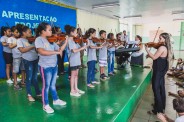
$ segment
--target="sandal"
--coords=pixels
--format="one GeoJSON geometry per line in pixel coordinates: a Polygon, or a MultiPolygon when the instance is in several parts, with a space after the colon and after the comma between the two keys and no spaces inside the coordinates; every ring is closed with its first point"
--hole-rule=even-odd
{"type": "Polygon", "coordinates": [[[153,110],[150,111],[147,111],[147,114],[154,115],[158,114],[153,110]]]}
{"type": "Polygon", "coordinates": [[[25,82],[21,82],[21,86],[23,86],[27,84],[25,82]]]}

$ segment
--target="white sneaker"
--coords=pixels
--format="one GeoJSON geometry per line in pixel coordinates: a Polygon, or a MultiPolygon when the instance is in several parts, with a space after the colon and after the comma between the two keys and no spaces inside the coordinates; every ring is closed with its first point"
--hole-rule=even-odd
{"type": "Polygon", "coordinates": [[[91,83],[96,84],[100,84],[100,82],[94,81],[91,83]]]}
{"type": "Polygon", "coordinates": [[[18,78],[17,77],[17,82],[20,82],[22,80],[18,78]]]}
{"type": "Polygon", "coordinates": [[[82,96],[78,93],[74,93],[70,92],[70,96],[78,97],[82,96]]]}
{"type": "Polygon", "coordinates": [[[50,113],[48,114],[54,113],[54,110],[48,105],[47,105],[43,107],[43,109],[46,113],[50,113]]]}
{"type": "Polygon", "coordinates": [[[85,91],[79,90],[78,89],[78,93],[81,94],[85,94],[85,91]]]}
{"type": "Polygon", "coordinates": [[[95,86],[91,84],[86,85],[91,88],[94,88],[95,86]]]}
{"type": "Polygon", "coordinates": [[[6,81],[7,83],[12,84],[14,82],[10,79],[6,81]]]}
{"type": "Polygon", "coordinates": [[[59,99],[55,101],[53,101],[53,105],[59,105],[63,106],[66,105],[66,102],[59,99]]]}
{"type": "Polygon", "coordinates": [[[59,77],[57,74],[56,78],[58,79],[59,77]]]}

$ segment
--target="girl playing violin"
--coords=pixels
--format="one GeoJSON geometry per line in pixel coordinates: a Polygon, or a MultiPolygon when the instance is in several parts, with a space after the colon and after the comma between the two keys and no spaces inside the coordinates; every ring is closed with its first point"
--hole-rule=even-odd
{"type": "Polygon", "coordinates": [[[87,30],[85,35],[88,39],[88,43],[91,45],[88,47],[88,52],[87,52],[88,54],[87,56],[88,58],[87,66],[88,64],[87,78],[87,86],[91,88],[92,88],[96,87],[92,84],[99,84],[100,82],[95,81],[95,66],[97,59],[96,53],[96,49],[99,49],[103,47],[101,46],[97,46],[95,42],[94,43],[93,38],[95,38],[96,34],[96,30],[93,28],[89,28],[88,32],[87,30]]]}
{"type": "Polygon", "coordinates": [[[77,35],[77,29],[75,27],[68,25],[66,27],[65,25],[66,33],[68,36],[69,34],[68,43],[68,48],[69,54],[68,54],[71,73],[70,83],[71,89],[70,94],[71,96],[80,97],[82,93],[83,95],[85,92],[79,89],[78,88],[78,76],[79,68],[81,65],[80,55],[80,51],[85,49],[89,46],[87,45],[82,47],[81,48],[79,44],[74,41],[74,37],[78,36],[77,35]]]}
{"type": "Polygon", "coordinates": [[[154,104],[153,109],[152,111],[148,111],[149,115],[150,114],[164,113],[165,108],[166,104],[166,100],[165,85],[165,75],[167,71],[169,66],[170,66],[170,62],[172,58],[171,45],[170,39],[170,35],[167,33],[161,33],[159,37],[159,42],[161,42],[164,44],[158,48],[155,54],[152,54],[148,49],[147,45],[145,45],[146,52],[147,52],[149,57],[153,60],[153,68],[152,83],[152,87],[154,95],[154,104]]]}
{"type": "Polygon", "coordinates": [[[48,94],[50,89],[52,96],[54,105],[66,105],[66,102],[59,99],[57,93],[56,88],[55,84],[56,85],[57,67],[57,55],[62,55],[62,52],[65,48],[67,44],[68,40],[66,39],[65,43],[59,48],[59,46],[52,40],[47,39],[48,36],[49,38],[52,34],[52,31],[51,26],[47,23],[43,22],[38,25],[36,34],[37,36],[36,40],[35,41],[35,46],[38,52],[39,56],[39,61],[38,63],[43,83],[42,92],[43,110],[47,112],[48,113],[53,113],[54,111],[49,105],[48,94]],[[53,43],[50,43],[51,42],[53,43]]]}
{"type": "MultiPolygon", "coordinates": [[[[114,69],[114,65],[115,51],[115,45],[113,45],[109,48],[108,49],[108,75],[112,76],[115,75],[114,69]]],[[[114,34],[113,33],[109,33],[107,37],[109,40],[114,40],[114,34]]]]}

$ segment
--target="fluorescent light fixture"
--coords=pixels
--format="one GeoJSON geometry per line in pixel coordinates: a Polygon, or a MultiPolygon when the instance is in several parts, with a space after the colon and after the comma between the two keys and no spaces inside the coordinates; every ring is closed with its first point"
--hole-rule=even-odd
{"type": "Polygon", "coordinates": [[[112,3],[107,3],[95,5],[92,5],[92,9],[106,8],[109,7],[120,6],[119,2],[114,2],[112,3]]]}
{"type": "Polygon", "coordinates": [[[172,11],[172,14],[180,14],[184,13],[184,10],[180,10],[176,11],[172,11]]]}
{"type": "Polygon", "coordinates": [[[181,18],[177,19],[173,19],[173,21],[180,21],[184,20],[184,18],[181,18]]]}
{"type": "Polygon", "coordinates": [[[113,15],[114,17],[121,18],[121,17],[117,15],[113,15]]]}
{"type": "Polygon", "coordinates": [[[134,15],[130,16],[124,16],[124,18],[133,18],[142,17],[142,15],[134,15]]]}

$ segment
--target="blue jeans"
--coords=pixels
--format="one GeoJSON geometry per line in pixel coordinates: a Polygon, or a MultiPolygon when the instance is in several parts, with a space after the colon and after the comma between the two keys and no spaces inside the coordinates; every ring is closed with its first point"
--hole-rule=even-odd
{"type": "Polygon", "coordinates": [[[93,81],[95,80],[95,67],[96,61],[94,60],[92,61],[90,61],[86,64],[88,65],[87,78],[87,84],[89,84],[93,81]]]}
{"type": "Polygon", "coordinates": [[[44,106],[49,104],[48,96],[49,90],[50,89],[52,96],[52,97],[54,101],[58,99],[57,91],[56,90],[56,78],[58,69],[57,66],[53,67],[48,67],[46,68],[39,66],[40,72],[42,79],[43,84],[42,91],[42,101],[44,106]]]}
{"type": "Polygon", "coordinates": [[[31,85],[32,83],[35,89],[36,95],[39,95],[41,92],[39,88],[37,77],[38,69],[38,60],[32,61],[30,61],[23,59],[24,67],[25,65],[26,79],[26,88],[27,94],[31,95],[32,97],[31,87],[31,85]]]}
{"type": "Polygon", "coordinates": [[[108,73],[114,72],[114,63],[115,51],[108,51],[108,73]]]}

